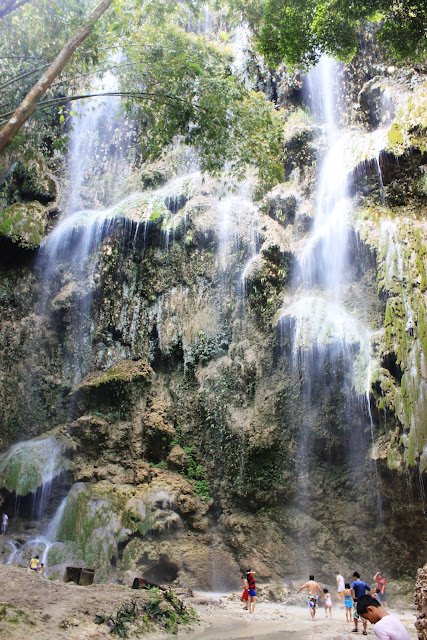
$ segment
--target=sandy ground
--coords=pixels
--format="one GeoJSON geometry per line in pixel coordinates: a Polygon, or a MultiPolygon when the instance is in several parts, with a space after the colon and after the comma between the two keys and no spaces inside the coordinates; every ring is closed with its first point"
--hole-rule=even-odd
{"type": "MultiPolygon", "coordinates": [[[[112,637],[106,625],[96,625],[94,621],[97,613],[113,614],[121,604],[134,598],[141,602],[149,596],[148,592],[112,584],[103,584],[81,587],[74,584],[47,580],[28,570],[10,565],[0,565],[0,638],[11,640],[26,640],[30,637],[49,640],[99,640],[112,637]]],[[[315,626],[311,621],[304,599],[298,600],[301,604],[292,606],[260,601],[253,616],[243,609],[237,597],[223,596],[211,594],[197,594],[192,598],[186,599],[186,604],[194,608],[200,621],[190,627],[180,627],[178,637],[188,640],[271,640],[287,638],[291,640],[350,640],[357,635],[350,632],[353,626],[345,622],[345,612],[337,603],[333,606],[333,620],[325,619],[324,608],[319,609],[315,626]]],[[[408,629],[411,639],[416,640],[417,636],[413,625],[416,614],[414,608],[409,610],[389,610],[402,620],[408,629]]],[[[161,630],[155,633],[130,633],[129,638],[143,637],[157,640],[172,636],[161,630]]],[[[376,638],[372,628],[368,629],[368,637],[376,638]]]]}
{"type": "MultiPolygon", "coordinates": [[[[253,616],[243,609],[239,602],[226,596],[204,598],[195,596],[194,600],[204,628],[199,631],[185,634],[186,640],[275,640],[286,638],[290,640],[350,640],[358,636],[362,639],[362,626],[360,622],[358,635],[351,632],[354,625],[345,621],[345,608],[335,602],[332,609],[332,619],[326,618],[323,605],[319,607],[313,625],[304,596],[299,596],[297,605],[283,605],[278,603],[262,602],[258,603],[253,616]]],[[[417,640],[417,634],[414,625],[416,618],[416,608],[404,609],[389,608],[389,612],[397,616],[405,625],[408,630],[411,640],[417,640]]],[[[372,625],[368,624],[368,638],[376,639],[372,625]]],[[[185,637],[180,631],[177,637],[185,637]]]]}

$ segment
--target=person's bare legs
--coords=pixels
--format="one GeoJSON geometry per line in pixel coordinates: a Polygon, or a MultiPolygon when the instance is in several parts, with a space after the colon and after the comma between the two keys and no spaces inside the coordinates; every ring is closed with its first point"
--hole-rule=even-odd
{"type": "Polygon", "coordinates": [[[354,617],[354,614],[353,617],[354,627],[353,631],[358,631],[358,619],[354,617]]]}
{"type": "Polygon", "coordinates": [[[257,601],[257,598],[258,597],[249,595],[248,602],[248,609],[250,614],[254,613],[255,606],[257,601]]]}
{"type": "Polygon", "coordinates": [[[251,613],[254,613],[255,606],[257,602],[257,597],[255,596],[253,597],[252,598],[252,609],[251,613]]]}

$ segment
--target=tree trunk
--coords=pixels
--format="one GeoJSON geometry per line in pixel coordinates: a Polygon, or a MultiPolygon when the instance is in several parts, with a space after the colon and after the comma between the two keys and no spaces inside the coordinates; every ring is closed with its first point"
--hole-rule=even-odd
{"type": "Polygon", "coordinates": [[[37,109],[37,105],[40,99],[46,92],[50,86],[63,69],[76,49],[90,34],[95,24],[113,2],[113,0],[102,0],[70,38],[42,76],[30,91],[16,110],[9,121],[0,132],[0,153],[10,144],[15,136],[22,126],[37,109]]]}

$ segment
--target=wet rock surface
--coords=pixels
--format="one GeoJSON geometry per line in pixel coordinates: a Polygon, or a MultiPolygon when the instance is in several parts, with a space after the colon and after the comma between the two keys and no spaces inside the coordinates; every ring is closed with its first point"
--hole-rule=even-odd
{"type": "MultiPolygon", "coordinates": [[[[325,130],[311,118],[303,104],[301,79],[292,75],[278,87],[281,98],[292,97],[288,115],[285,166],[286,180],[258,203],[252,202],[250,180],[235,194],[227,194],[220,182],[198,176],[190,157],[178,160],[175,152],[155,165],[128,171],[121,185],[99,184],[95,194],[85,193],[85,204],[97,204],[103,188],[109,205],[114,195],[126,196],[95,224],[83,216],[66,233],[77,243],[89,228],[93,234],[83,279],[66,255],[56,262],[46,295],[43,268],[27,261],[0,261],[1,400],[3,415],[1,450],[59,427],[68,443],[64,455],[69,473],[61,495],[52,496],[52,511],[69,490],[69,502],[57,530],[58,545],[49,550],[49,563],[59,574],[66,562],[94,563],[102,580],[126,580],[143,572],[149,579],[212,590],[236,587],[242,570],[251,565],[261,580],[274,580],[310,570],[325,578],[338,568],[350,576],[356,559],[373,575],[379,562],[386,571],[411,578],[425,557],[422,473],[426,471],[426,328],[425,87],[417,71],[417,81],[402,83],[403,71],[387,69],[381,57],[343,69],[353,102],[347,141],[350,151],[345,170],[351,177],[352,214],[348,261],[343,265],[343,315],[336,314],[323,295],[319,272],[310,297],[305,293],[298,264],[314,224],[316,179],[326,147],[325,130]],[[365,340],[374,363],[368,389],[354,363],[360,362],[365,340]],[[392,119],[380,145],[372,130],[386,121],[392,119]],[[359,529],[368,533],[370,543],[360,546],[359,529]],[[390,96],[385,115],[381,101],[390,96]],[[177,176],[178,165],[190,171],[177,176]]],[[[7,232],[21,243],[36,244],[21,232],[28,219],[7,232]]],[[[0,497],[10,506],[15,498],[13,485],[3,481],[0,497]]],[[[33,520],[28,504],[25,518],[16,524],[17,539],[33,520]]],[[[45,204],[35,206],[44,217],[45,204]]]]}

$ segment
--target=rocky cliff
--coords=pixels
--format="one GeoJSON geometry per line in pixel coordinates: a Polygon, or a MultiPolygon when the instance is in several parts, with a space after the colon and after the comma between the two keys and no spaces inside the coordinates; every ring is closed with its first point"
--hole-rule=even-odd
{"type": "Polygon", "coordinates": [[[306,109],[302,78],[291,77],[296,88],[288,105],[285,181],[256,203],[252,198],[253,178],[229,193],[220,182],[202,178],[194,167],[184,170],[173,153],[155,166],[134,168],[120,188],[121,203],[94,220],[76,219],[61,237],[67,239],[53,264],[46,244],[37,262],[34,249],[58,217],[58,209],[33,190],[33,201],[7,205],[0,213],[2,253],[0,272],[2,418],[0,472],[3,506],[11,513],[16,496],[22,496],[15,527],[30,536],[36,520],[30,504],[43,499],[45,456],[10,455],[9,447],[22,439],[41,444],[42,451],[60,451],[61,464],[54,465],[48,480],[52,498],[38,515],[48,523],[64,496],[69,495],[58,519],[46,562],[53,568],[76,562],[97,566],[99,578],[126,580],[139,573],[156,582],[179,582],[212,590],[238,585],[239,567],[254,566],[260,581],[313,570],[321,572],[382,569],[393,576],[412,575],[425,559],[424,479],[427,461],[426,343],[426,82],[423,70],[398,69],[360,60],[343,70],[352,104],[346,124],[347,165],[351,204],[342,309],[326,303],[318,286],[307,297],[298,278],[298,264],[314,224],[316,179],[326,146],[325,131],[306,109]],[[78,259],[69,247],[88,246],[87,257],[78,259]]]}

